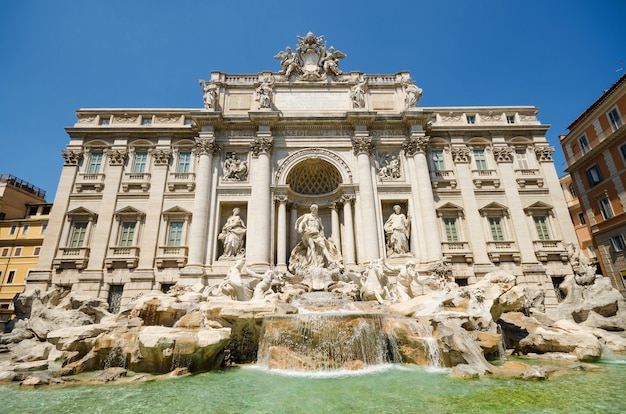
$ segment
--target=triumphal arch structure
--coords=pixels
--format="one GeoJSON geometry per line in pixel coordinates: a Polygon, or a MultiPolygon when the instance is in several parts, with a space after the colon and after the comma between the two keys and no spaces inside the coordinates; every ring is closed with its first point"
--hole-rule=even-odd
{"type": "Polygon", "coordinates": [[[537,119],[537,107],[521,106],[459,107],[420,107],[422,90],[408,72],[377,74],[341,70],[346,54],[329,45],[323,37],[309,33],[275,55],[275,70],[251,74],[213,73],[199,84],[198,107],[146,109],[121,108],[79,109],[75,125],[66,129],[70,140],[63,154],[65,161],[38,268],[27,278],[30,286],[56,285],[123,302],[146,290],[166,288],[175,284],[209,284],[221,279],[236,262],[261,273],[266,269],[295,273],[315,264],[339,272],[359,272],[371,261],[382,259],[393,266],[412,261],[422,273],[443,262],[452,267],[456,282],[470,285],[489,272],[500,269],[516,275],[519,282],[547,289],[571,272],[566,244],[576,240],[545,135],[548,127],[537,119]]]}

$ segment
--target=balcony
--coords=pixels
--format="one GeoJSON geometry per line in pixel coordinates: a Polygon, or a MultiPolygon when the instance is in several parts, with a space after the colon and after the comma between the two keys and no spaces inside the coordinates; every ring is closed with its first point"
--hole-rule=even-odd
{"type": "Polygon", "coordinates": [[[59,248],[57,256],[53,261],[53,266],[55,269],[59,269],[63,267],[73,267],[80,270],[86,268],[88,262],[90,249],[87,247],[63,247],[59,248]]]}
{"type": "Polygon", "coordinates": [[[122,190],[127,193],[129,190],[134,189],[140,190],[144,192],[148,191],[150,187],[150,180],[151,176],[150,173],[125,173],[122,182],[122,190]]]}
{"type": "Polygon", "coordinates": [[[104,188],[104,184],[105,174],[99,173],[79,173],[75,183],[75,191],[80,192],[88,190],[91,190],[99,192],[104,188]]]}
{"type": "Polygon", "coordinates": [[[155,260],[157,268],[164,268],[168,263],[175,264],[179,269],[185,266],[187,262],[187,252],[188,248],[185,246],[159,246],[156,259],[155,260]]]}
{"type": "Polygon", "coordinates": [[[139,247],[109,247],[107,256],[105,259],[105,265],[108,269],[113,268],[116,264],[120,264],[128,268],[132,268],[136,267],[138,263],[139,253],[139,247]]]}
{"type": "Polygon", "coordinates": [[[490,259],[493,263],[498,263],[502,261],[512,261],[518,263],[521,261],[521,256],[519,250],[514,241],[487,241],[487,252],[490,259]]]}
{"type": "Polygon", "coordinates": [[[454,189],[457,185],[457,181],[454,174],[454,170],[436,170],[430,172],[430,175],[433,188],[437,188],[448,187],[454,189]]]}
{"type": "Polygon", "coordinates": [[[539,261],[544,262],[548,261],[550,258],[554,258],[559,259],[565,263],[569,260],[567,251],[563,245],[562,241],[558,240],[533,240],[534,250],[536,255],[539,261]]]}
{"type": "Polygon", "coordinates": [[[172,192],[178,189],[185,189],[190,192],[195,189],[195,173],[187,172],[170,172],[168,182],[168,190],[172,192]]]}
{"type": "Polygon", "coordinates": [[[539,169],[515,169],[514,172],[516,181],[521,189],[527,186],[535,186],[541,188],[544,184],[544,179],[540,175],[539,169]]]}
{"type": "Polygon", "coordinates": [[[444,257],[450,262],[457,261],[460,259],[464,261],[469,264],[473,262],[473,254],[469,246],[468,242],[457,241],[459,242],[442,242],[442,252],[444,257]]]}
{"type": "Polygon", "coordinates": [[[472,179],[474,183],[475,187],[479,189],[488,186],[486,187],[500,188],[500,180],[497,174],[497,170],[478,169],[480,170],[472,170],[472,179]]]}

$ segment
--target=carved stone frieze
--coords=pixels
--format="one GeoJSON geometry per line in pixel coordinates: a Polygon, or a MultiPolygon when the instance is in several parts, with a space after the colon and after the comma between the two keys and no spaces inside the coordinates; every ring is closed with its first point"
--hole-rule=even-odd
{"type": "Polygon", "coordinates": [[[270,137],[256,137],[250,147],[253,156],[258,157],[262,153],[270,153],[272,149],[273,145],[273,139],[270,137]]]}
{"type": "Polygon", "coordinates": [[[124,164],[126,160],[127,154],[126,150],[122,150],[110,149],[105,152],[110,165],[113,166],[117,166],[124,165],[124,164]]]}
{"type": "Polygon", "coordinates": [[[554,149],[553,147],[542,146],[538,146],[534,148],[534,151],[539,162],[551,162],[553,161],[552,156],[554,149]]]}
{"type": "Polygon", "coordinates": [[[403,149],[406,154],[410,156],[413,156],[419,153],[425,153],[430,138],[426,136],[420,136],[416,137],[411,137],[408,141],[403,144],[403,149]]]}
{"type": "Polygon", "coordinates": [[[83,153],[81,151],[69,150],[63,150],[61,153],[64,158],[64,165],[69,166],[78,166],[83,157],[83,153]]]}
{"type": "Polygon", "coordinates": [[[154,149],[150,151],[150,152],[152,156],[154,164],[157,165],[165,165],[169,164],[170,159],[173,153],[169,150],[159,149],[154,149]]]}
{"type": "Polygon", "coordinates": [[[497,163],[508,162],[512,162],[513,160],[512,153],[513,155],[513,148],[506,146],[504,147],[496,146],[492,149],[494,156],[494,158],[497,163]]]}

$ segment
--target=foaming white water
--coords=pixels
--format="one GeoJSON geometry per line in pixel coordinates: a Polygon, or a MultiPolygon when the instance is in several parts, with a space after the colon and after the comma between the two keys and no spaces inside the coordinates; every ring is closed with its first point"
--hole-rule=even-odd
{"type": "Polygon", "coordinates": [[[449,373],[452,369],[446,368],[425,367],[402,365],[404,364],[379,364],[369,366],[365,368],[356,370],[340,369],[329,371],[319,370],[321,371],[306,371],[294,370],[272,369],[263,366],[255,365],[251,365],[243,366],[242,369],[258,371],[264,372],[272,375],[276,375],[301,378],[332,378],[351,377],[369,375],[396,370],[399,371],[420,371],[435,374],[449,373]]]}

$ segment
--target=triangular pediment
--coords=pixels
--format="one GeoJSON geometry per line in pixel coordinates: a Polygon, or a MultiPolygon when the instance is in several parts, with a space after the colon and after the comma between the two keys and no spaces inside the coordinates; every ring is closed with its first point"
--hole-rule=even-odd
{"type": "Polygon", "coordinates": [[[543,213],[548,212],[553,210],[553,206],[542,201],[538,201],[524,208],[524,211],[528,214],[532,213],[533,212],[541,212],[543,213]]]}
{"type": "Polygon", "coordinates": [[[143,216],[146,214],[145,213],[131,206],[127,206],[115,212],[116,217],[117,216],[143,216]]]}
{"type": "Polygon", "coordinates": [[[67,216],[72,217],[80,216],[91,217],[97,217],[96,213],[90,210],[83,207],[79,207],[74,209],[67,212],[67,216]]]}
{"type": "Polygon", "coordinates": [[[174,217],[172,216],[181,217],[189,217],[193,214],[191,212],[179,206],[174,206],[161,213],[166,217],[174,217]]]}

